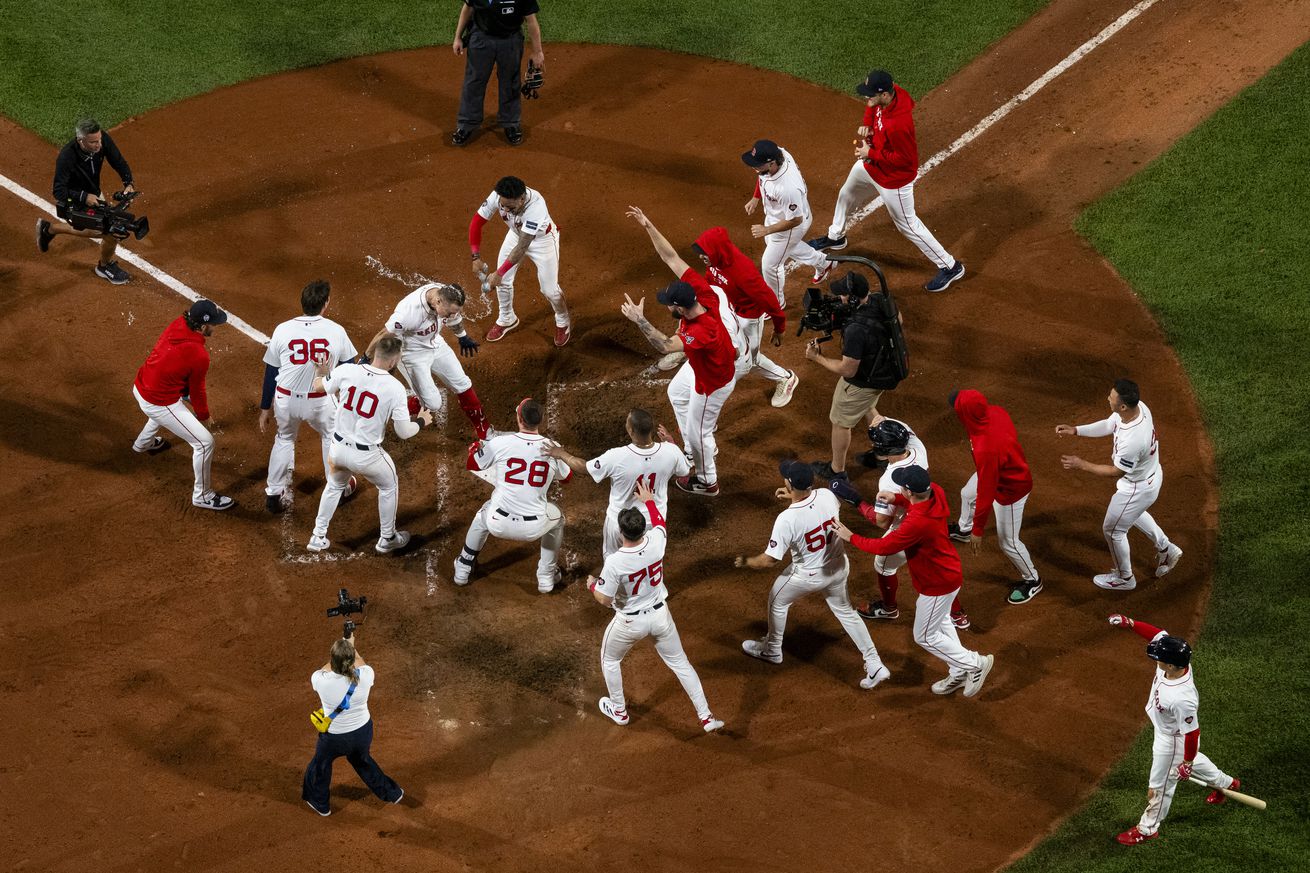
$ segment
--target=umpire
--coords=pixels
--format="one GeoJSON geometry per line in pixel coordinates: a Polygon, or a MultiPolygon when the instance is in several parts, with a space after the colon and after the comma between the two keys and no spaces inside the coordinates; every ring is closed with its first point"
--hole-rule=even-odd
{"type": "Polygon", "coordinates": [[[454,146],[464,146],[482,124],[486,89],[494,66],[497,72],[499,103],[498,120],[510,145],[517,146],[522,142],[521,116],[520,69],[524,47],[524,27],[532,44],[530,60],[537,68],[544,68],[544,54],[537,14],[539,10],[537,0],[465,0],[461,10],[452,47],[457,56],[466,55],[466,66],[456,129],[452,135],[454,146]]]}

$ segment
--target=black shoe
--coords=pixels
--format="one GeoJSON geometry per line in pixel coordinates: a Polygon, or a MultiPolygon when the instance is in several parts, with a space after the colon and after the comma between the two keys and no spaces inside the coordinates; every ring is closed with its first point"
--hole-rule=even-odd
{"type": "Polygon", "coordinates": [[[812,462],[811,467],[816,477],[828,480],[841,479],[845,480],[849,478],[846,471],[837,472],[832,469],[830,462],[812,462]]]}
{"type": "Polygon", "coordinates": [[[285,508],[282,495],[279,494],[275,495],[266,495],[266,507],[267,511],[274,514],[281,514],[285,508]]]}
{"type": "Polygon", "coordinates": [[[972,536],[971,531],[962,531],[959,525],[955,522],[948,523],[948,534],[950,539],[957,542],[966,543],[970,541],[972,536]]]}
{"type": "Polygon", "coordinates": [[[1030,581],[1021,580],[1013,583],[1011,591],[1007,599],[1007,603],[1014,605],[1026,603],[1042,591],[1043,585],[1040,580],[1030,581]]]}
{"type": "Polygon", "coordinates": [[[860,464],[868,468],[876,470],[882,470],[886,468],[888,463],[887,458],[879,458],[874,450],[869,450],[857,456],[856,459],[860,464]]]}
{"type": "Polygon", "coordinates": [[[49,221],[45,219],[39,219],[36,226],[38,247],[41,252],[48,252],[50,243],[54,235],[50,232],[51,225],[49,221]]]}
{"type": "Polygon", "coordinates": [[[846,237],[832,238],[826,235],[807,241],[807,245],[814,249],[822,251],[826,250],[837,251],[845,249],[848,244],[846,237]]]}
{"type": "Polygon", "coordinates": [[[454,146],[461,147],[465,145],[471,138],[474,131],[471,129],[458,128],[451,136],[451,141],[454,146]]]}
{"type": "Polygon", "coordinates": [[[127,283],[130,279],[129,274],[120,267],[119,267],[117,260],[108,264],[99,264],[94,268],[95,275],[106,280],[115,285],[121,285],[127,283]]]}
{"type": "Polygon", "coordinates": [[[505,135],[509,144],[513,146],[518,146],[523,142],[524,134],[519,126],[505,128],[505,135]]]}

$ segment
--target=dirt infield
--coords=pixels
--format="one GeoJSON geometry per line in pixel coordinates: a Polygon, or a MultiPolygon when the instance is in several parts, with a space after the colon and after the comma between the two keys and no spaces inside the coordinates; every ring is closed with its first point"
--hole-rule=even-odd
{"type": "MultiPolygon", "coordinates": [[[[953,387],[976,386],[1012,412],[1037,479],[1024,532],[1047,586],[1031,605],[1004,607],[1009,567],[996,549],[965,559],[969,646],[998,656],[982,697],[937,699],[927,691],[941,667],[911,643],[908,619],[871,629],[894,676],[871,694],[859,690],[860,658],[820,601],[794,607],[780,668],[743,658],[738,642],[761,632],[769,575],[732,571],[731,556],[763,548],[773,516],[774,459],[787,452],[824,457],[831,379],[804,360],[793,336],[776,358],[803,377],[795,402],[782,412],[768,406],[769,382],[747,380],[730,400],[720,431],[722,498],[671,497],[670,607],[725,733],[703,736],[679,685],[646,645],[624,662],[632,724],[621,730],[597,713],[600,634],[608,616],[576,581],[597,563],[605,490],[580,481],[563,487],[570,585],[548,598],[534,593],[535,550],[492,542],[473,586],[455,590],[448,569],[485,485],[460,471],[470,431],[456,408],[442,428],[390,449],[401,471],[400,525],[420,540],[400,558],[351,557],[376,537],[376,494],[367,488],[333,519],[337,560],[302,561],[322,480],[314,443],[300,441],[296,506],[281,522],[262,510],[268,441],[255,427],[262,350],[230,328],[214,336],[210,391],[218,426],[215,483],[240,504],[224,516],[192,509],[186,446],[149,458],[129,451],[141,417],[129,390],[135,369],[181,302],[146,276],[115,289],[91,277],[92,248],[62,236],[47,257],[31,246],[35,210],[0,192],[0,445],[7,521],[3,533],[9,753],[0,793],[10,869],[51,871],[200,869],[579,870],[992,870],[1023,850],[1079,804],[1140,728],[1144,670],[1136,643],[1105,631],[1107,612],[1130,611],[1189,635],[1198,629],[1214,555],[1216,490],[1207,441],[1186,379],[1147,310],[1070,228],[1072,219],[1294,47],[1293,10],[1251,1],[1216,25],[1202,2],[1162,3],[918,185],[919,214],[968,268],[968,278],[936,298],[917,290],[931,270],[879,212],[852,234],[852,250],[884,262],[905,313],[915,373],[882,407],[924,436],[936,476],[953,493],[970,472],[967,443],[945,400],[953,387]],[[1155,414],[1168,481],[1153,514],[1187,554],[1168,582],[1150,580],[1148,547],[1135,538],[1140,588],[1117,598],[1089,583],[1108,561],[1098,527],[1110,487],[1060,470],[1054,423],[1099,417],[1109,381],[1134,375],[1155,414]],[[339,761],[333,818],[322,822],[299,801],[299,778],[312,750],[310,672],[321,664],[335,625],[321,616],[341,584],[373,601],[359,648],[377,670],[375,756],[408,792],[402,808],[381,806],[339,761]]],[[[449,146],[459,67],[447,48],[360,59],[243,84],[134,119],[114,132],[144,189],[153,233],[134,249],[264,331],[297,312],[298,288],[318,275],[334,282],[332,313],[362,346],[418,275],[467,281],[466,222],[497,177],[513,172],[544,193],[562,230],[562,283],[575,317],[574,341],[557,351],[531,267],[519,279],[520,329],[465,364],[496,425],[526,393],[548,400],[553,437],[588,457],[621,441],[623,411],[641,403],[672,425],[662,385],[640,375],[654,355],[617,310],[624,291],[648,293],[667,278],[641,230],[622,215],[629,202],[643,207],[677,246],[717,223],[756,256],[742,209],[753,180],[736,155],[758,136],[778,139],[803,166],[820,230],[846,171],[859,103],[789,77],[692,57],[616,47],[553,46],[544,98],[527,106],[528,142],[512,150],[491,130],[461,151],[449,146]]],[[[920,155],[935,153],[1128,7],[1058,2],[943,87],[919,100],[920,155]]],[[[55,149],[0,120],[0,172],[45,195],[55,149]]],[[[876,590],[868,555],[854,558],[853,598],[876,590]]],[[[475,337],[491,326],[489,301],[473,302],[475,337]]],[[[1077,450],[1100,458],[1107,443],[1084,441],[1077,450]]]]}

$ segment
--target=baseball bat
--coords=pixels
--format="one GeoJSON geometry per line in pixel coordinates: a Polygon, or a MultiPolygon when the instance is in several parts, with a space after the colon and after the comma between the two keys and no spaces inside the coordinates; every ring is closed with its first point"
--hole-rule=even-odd
{"type": "Polygon", "coordinates": [[[1190,781],[1211,790],[1218,790],[1226,797],[1237,802],[1259,810],[1265,810],[1268,804],[1263,800],[1247,794],[1227,788],[1220,788],[1210,785],[1203,780],[1195,776],[1190,776],[1190,781]]]}

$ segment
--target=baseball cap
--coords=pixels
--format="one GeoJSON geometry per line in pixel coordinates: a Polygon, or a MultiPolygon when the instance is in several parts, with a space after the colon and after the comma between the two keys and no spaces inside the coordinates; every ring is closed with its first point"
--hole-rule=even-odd
{"type": "Polygon", "coordinates": [[[769,161],[783,161],[783,155],[780,147],[774,142],[770,140],[757,140],[751,150],[742,154],[743,162],[752,167],[760,167],[769,161]]]}
{"type": "Polygon", "coordinates": [[[221,325],[227,322],[228,318],[227,314],[211,301],[206,299],[200,299],[193,303],[189,310],[189,316],[192,321],[200,324],[221,325]]]}
{"type": "Polygon", "coordinates": [[[895,469],[892,473],[892,480],[895,484],[908,489],[911,493],[922,494],[930,491],[932,482],[927,470],[917,465],[909,465],[895,469]]]}
{"type": "Polygon", "coordinates": [[[868,280],[862,274],[855,272],[849,272],[832,282],[829,287],[831,291],[838,295],[849,296],[856,299],[861,299],[867,296],[870,290],[868,280]]]}
{"type": "Polygon", "coordinates": [[[784,479],[788,481],[792,488],[801,491],[808,490],[813,487],[814,475],[812,467],[807,463],[792,459],[784,459],[779,466],[779,470],[784,479]]]}
{"type": "Polygon", "coordinates": [[[893,92],[893,78],[889,72],[882,70],[872,70],[864,81],[857,85],[855,89],[857,94],[867,97],[875,96],[880,93],[893,92]]]}
{"type": "Polygon", "coordinates": [[[679,280],[673,282],[657,293],[657,300],[661,305],[688,308],[692,307],[697,301],[695,290],[690,284],[679,280]]]}

